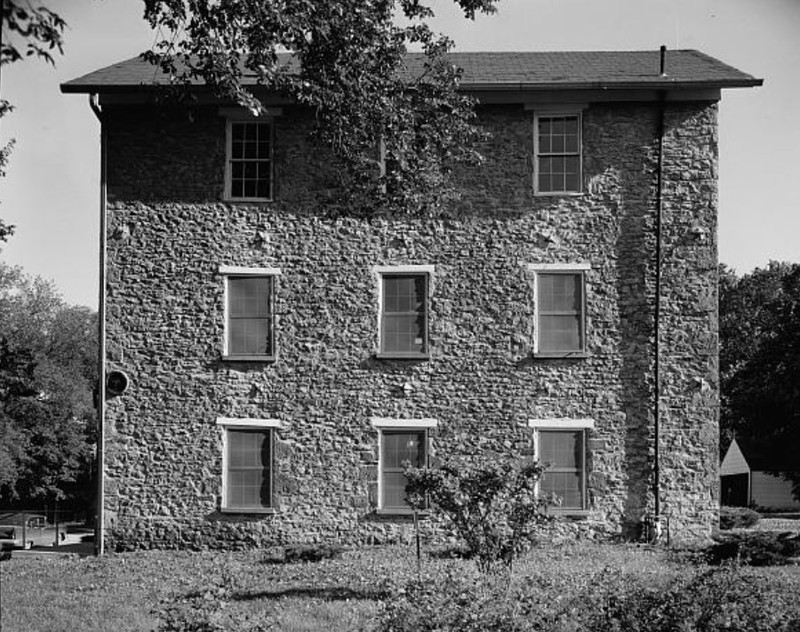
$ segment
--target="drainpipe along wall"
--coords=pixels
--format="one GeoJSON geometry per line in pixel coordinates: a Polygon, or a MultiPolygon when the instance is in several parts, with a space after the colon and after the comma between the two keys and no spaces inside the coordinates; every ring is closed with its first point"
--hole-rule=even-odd
{"type": "MultiPolygon", "coordinates": [[[[663,178],[666,92],[662,90],[659,94],[658,115],[658,152],[656,200],[655,251],[655,276],[654,351],[654,474],[653,486],[654,506],[654,525],[656,529],[656,534],[660,532],[661,511],[660,492],[660,411],[661,389],[660,344],[661,316],[662,266],[662,232],[663,210],[663,178]]],[[[660,51],[660,73],[662,77],[666,76],[666,46],[662,45],[660,51]]]]}
{"type": "Polygon", "coordinates": [[[105,437],[106,379],[106,326],[105,322],[106,300],[106,151],[106,128],[103,124],[103,114],[96,94],[90,94],[89,103],[100,124],[100,195],[99,262],[98,321],[98,359],[97,434],[96,471],[96,501],[94,551],[96,555],[104,555],[104,507],[105,437]]]}

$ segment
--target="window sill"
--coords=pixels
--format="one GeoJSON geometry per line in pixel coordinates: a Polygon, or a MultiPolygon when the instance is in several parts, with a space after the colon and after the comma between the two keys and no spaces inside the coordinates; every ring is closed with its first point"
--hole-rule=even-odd
{"type": "Polygon", "coordinates": [[[542,352],[535,352],[531,355],[537,359],[583,359],[591,357],[591,353],[584,351],[546,351],[542,352]]]}
{"type": "Polygon", "coordinates": [[[218,511],[225,514],[236,514],[259,515],[269,515],[276,514],[277,510],[272,507],[267,508],[267,507],[258,508],[252,507],[223,507],[218,511]]]}
{"type": "Polygon", "coordinates": [[[415,354],[407,353],[385,352],[379,352],[375,354],[376,358],[380,359],[403,360],[429,360],[431,356],[429,353],[413,353],[415,354]]]}
{"type": "Polygon", "coordinates": [[[274,198],[238,198],[224,197],[222,201],[229,204],[252,203],[270,203],[274,201],[274,198]]]}
{"type": "Polygon", "coordinates": [[[585,519],[589,518],[591,512],[587,509],[549,507],[547,512],[552,515],[556,515],[560,517],[578,519],[585,519]]]}
{"type": "Polygon", "coordinates": [[[536,191],[538,192],[534,192],[534,197],[579,197],[584,195],[584,191],[571,191],[549,192],[540,192],[536,191]]]}
{"type": "Polygon", "coordinates": [[[273,362],[277,360],[277,355],[223,355],[221,360],[228,362],[273,362]]]}
{"type": "MultiPolygon", "coordinates": [[[[413,517],[415,512],[409,508],[377,508],[375,511],[376,515],[392,517],[390,516],[403,517],[413,517]]],[[[428,512],[426,511],[417,511],[417,518],[428,518],[428,512]]]]}

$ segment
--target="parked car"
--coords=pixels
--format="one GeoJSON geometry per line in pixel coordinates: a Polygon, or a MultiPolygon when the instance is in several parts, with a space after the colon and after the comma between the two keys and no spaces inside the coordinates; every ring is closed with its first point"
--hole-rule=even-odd
{"type": "Polygon", "coordinates": [[[22,548],[29,549],[33,546],[51,546],[66,540],[66,528],[60,525],[56,530],[56,526],[48,523],[46,517],[42,514],[19,512],[0,513],[0,549],[22,548]]]}

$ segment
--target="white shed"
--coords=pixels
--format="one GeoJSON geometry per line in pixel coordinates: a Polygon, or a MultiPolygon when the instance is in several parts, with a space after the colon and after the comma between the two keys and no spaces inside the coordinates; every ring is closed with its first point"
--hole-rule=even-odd
{"type": "Polygon", "coordinates": [[[800,502],[792,495],[792,485],[779,474],[787,468],[782,468],[780,463],[765,456],[750,446],[744,445],[744,451],[735,438],[726,452],[720,467],[720,496],[722,505],[735,506],[753,506],[761,509],[800,511],[800,502]]]}

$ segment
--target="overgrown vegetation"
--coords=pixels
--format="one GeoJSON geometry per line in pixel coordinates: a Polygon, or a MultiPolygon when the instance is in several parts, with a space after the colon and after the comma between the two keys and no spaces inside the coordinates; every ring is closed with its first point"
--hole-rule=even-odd
{"type": "Polygon", "coordinates": [[[481,574],[473,561],[425,558],[419,575],[413,547],[390,547],[345,551],[341,558],[294,564],[266,564],[261,550],[233,553],[144,551],[101,558],[48,559],[17,556],[1,565],[2,629],[17,632],[52,632],[75,628],[85,632],[120,632],[194,630],[313,632],[377,632],[483,630],[554,632],[645,631],[790,632],[800,623],[796,594],[800,593],[800,567],[762,568],[730,565],[715,569],[652,546],[585,544],[556,547],[535,547],[517,560],[513,574],[481,574]]]}
{"type": "Polygon", "coordinates": [[[726,530],[746,528],[756,525],[760,519],[759,513],[751,509],[744,507],[731,507],[723,506],[720,510],[720,530],[726,530]]]}
{"type": "MultiPolygon", "coordinates": [[[[201,81],[215,88],[218,95],[259,114],[263,107],[253,89],[252,81],[315,110],[316,138],[332,150],[341,163],[342,187],[350,212],[359,207],[370,212],[392,210],[408,213],[435,211],[458,193],[449,176],[454,162],[481,162],[474,143],[483,136],[474,124],[473,100],[457,90],[461,73],[446,56],[453,42],[433,32],[429,25],[435,3],[424,0],[365,0],[254,2],[243,0],[210,3],[191,0],[145,0],[145,16],[160,36],[155,48],[144,56],[161,67],[177,87],[201,81]],[[413,63],[407,63],[406,53],[411,46],[421,52],[413,63]],[[278,53],[282,51],[292,52],[292,63],[278,53]]],[[[470,20],[477,12],[492,13],[498,0],[452,0],[470,20]]]]}
{"type": "Polygon", "coordinates": [[[508,568],[520,554],[529,548],[540,525],[550,519],[545,509],[555,501],[537,493],[536,486],[545,468],[536,462],[519,463],[511,459],[492,459],[484,456],[476,459],[465,458],[454,460],[437,467],[405,467],[407,480],[406,492],[409,503],[420,512],[428,508],[443,515],[467,547],[467,557],[475,557],[479,569],[484,572],[491,571],[499,562],[508,568]]]}
{"type": "Polygon", "coordinates": [[[770,566],[796,564],[800,561],[800,533],[794,532],[775,533],[771,532],[746,532],[725,535],[719,538],[719,542],[708,549],[708,561],[712,564],[717,564],[733,561],[755,566],[770,566]]]}
{"type": "Polygon", "coordinates": [[[88,308],[66,305],[50,282],[25,275],[20,268],[0,263],[0,504],[5,507],[20,505],[27,508],[58,502],[74,509],[85,509],[91,501],[91,473],[95,415],[92,392],[97,379],[96,314],[88,308]]]}
{"type": "Polygon", "coordinates": [[[723,265],[720,269],[719,295],[720,331],[721,447],[726,449],[733,437],[747,444],[750,450],[769,460],[771,467],[779,469],[793,484],[794,495],[800,500],[800,470],[797,466],[800,449],[800,318],[800,263],[770,262],[769,266],[739,277],[723,265]]]}

